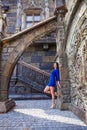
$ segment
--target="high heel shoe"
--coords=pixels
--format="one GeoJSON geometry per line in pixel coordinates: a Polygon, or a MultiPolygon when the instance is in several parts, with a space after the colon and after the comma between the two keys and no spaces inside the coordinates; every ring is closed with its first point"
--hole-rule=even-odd
{"type": "Polygon", "coordinates": [[[49,108],[53,109],[56,108],[56,104],[52,104],[53,105],[49,108]]]}

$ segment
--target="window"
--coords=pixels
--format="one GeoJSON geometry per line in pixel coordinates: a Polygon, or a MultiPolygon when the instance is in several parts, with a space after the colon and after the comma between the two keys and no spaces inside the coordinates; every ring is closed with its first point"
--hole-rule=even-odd
{"type": "Polygon", "coordinates": [[[40,16],[35,16],[35,22],[41,21],[40,20],[40,16]]]}
{"type": "Polygon", "coordinates": [[[40,15],[33,14],[31,15],[27,15],[26,18],[26,26],[27,28],[40,21],[40,15]]]}

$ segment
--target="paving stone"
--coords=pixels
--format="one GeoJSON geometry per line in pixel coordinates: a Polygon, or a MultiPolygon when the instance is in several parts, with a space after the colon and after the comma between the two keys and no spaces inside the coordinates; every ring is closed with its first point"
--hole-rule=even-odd
{"type": "Polygon", "coordinates": [[[58,109],[51,109],[50,110],[51,100],[20,100],[21,101],[16,101],[16,107],[14,109],[7,113],[3,114],[0,115],[0,130],[87,130],[87,126],[77,117],[71,112],[69,111],[61,111],[57,108],[58,109]]]}

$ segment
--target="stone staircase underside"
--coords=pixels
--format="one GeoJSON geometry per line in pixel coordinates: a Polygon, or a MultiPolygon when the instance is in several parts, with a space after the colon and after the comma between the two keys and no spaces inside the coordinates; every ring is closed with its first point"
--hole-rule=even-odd
{"type": "Polygon", "coordinates": [[[10,97],[14,99],[46,99],[50,98],[51,95],[48,95],[44,94],[44,89],[48,82],[49,78],[49,73],[29,64],[23,61],[19,61],[17,65],[18,67],[17,82],[16,80],[17,84],[16,82],[13,92],[14,90],[14,92],[13,96],[10,92],[10,97]],[[35,91],[35,93],[32,93],[31,91],[33,90],[33,92],[35,91]]]}
{"type": "Polygon", "coordinates": [[[8,98],[8,92],[9,84],[11,77],[13,71],[15,66],[18,61],[20,57],[26,49],[30,45],[37,40],[46,35],[56,30],[56,16],[54,16],[50,18],[38,23],[30,28],[27,29],[18,33],[13,35],[13,36],[6,38],[5,37],[2,41],[3,46],[6,45],[8,45],[9,48],[11,45],[11,50],[13,51],[9,52],[8,51],[7,60],[4,61],[5,66],[2,69],[1,90],[1,98],[5,100],[6,99],[8,98]],[[2,93],[6,93],[5,95],[2,93]]]}
{"type": "Polygon", "coordinates": [[[37,100],[46,99],[50,99],[50,95],[45,95],[44,93],[37,90],[32,86],[29,84],[25,83],[22,81],[18,80],[18,81],[15,85],[14,89],[13,90],[15,92],[12,92],[12,87],[11,90],[11,91],[9,95],[9,98],[17,100],[27,100],[29,99],[32,100],[30,99],[34,100],[32,99],[37,100]]]}
{"type": "Polygon", "coordinates": [[[18,62],[18,77],[17,75],[18,79],[19,80],[25,83],[26,84],[31,85],[33,89],[34,89],[42,93],[43,93],[43,91],[48,82],[49,78],[49,73],[46,72],[40,69],[29,64],[22,61],[18,62]]]}

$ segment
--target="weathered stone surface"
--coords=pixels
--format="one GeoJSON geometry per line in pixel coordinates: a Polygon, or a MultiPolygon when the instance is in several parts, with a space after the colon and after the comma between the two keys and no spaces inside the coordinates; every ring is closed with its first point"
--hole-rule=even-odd
{"type": "Polygon", "coordinates": [[[9,82],[9,78],[5,76],[2,76],[1,81],[1,90],[2,90],[8,91],[8,87],[7,89],[6,86],[9,82]]]}
{"type": "MultiPolygon", "coordinates": [[[[2,75],[6,77],[10,77],[11,74],[13,69],[13,64],[9,63],[7,63],[6,66],[7,69],[5,69],[2,75]]],[[[4,79],[4,77],[1,78],[4,79]]]]}
{"type": "Polygon", "coordinates": [[[59,61],[60,72],[61,84],[61,88],[59,88],[59,96],[58,105],[61,110],[69,110],[69,106],[71,101],[70,96],[70,91],[69,87],[70,85],[68,81],[69,76],[68,75],[68,61],[66,52],[65,47],[65,25],[64,27],[65,19],[66,9],[62,8],[60,8],[58,7],[55,12],[57,16],[57,29],[58,27],[56,40],[57,42],[57,50],[58,54],[57,61],[59,61]],[[68,90],[68,94],[67,92],[68,90]]]}
{"type": "Polygon", "coordinates": [[[87,112],[79,108],[75,105],[71,105],[70,108],[72,111],[74,113],[82,120],[87,124],[87,112]]]}
{"type": "Polygon", "coordinates": [[[86,29],[87,23],[86,24],[87,18],[87,16],[85,15],[87,12],[87,6],[84,1],[79,5],[79,7],[76,12],[73,20],[71,24],[70,30],[68,35],[67,44],[66,50],[68,58],[69,75],[69,78],[71,86],[71,102],[72,106],[71,110],[73,107],[73,112],[77,114],[80,118],[84,119],[86,123],[86,120],[85,116],[87,117],[87,113],[86,115],[87,109],[87,104],[86,85],[87,87],[86,73],[87,68],[86,64],[86,43],[87,27],[86,29]]]}
{"type": "Polygon", "coordinates": [[[2,90],[1,88],[0,93],[1,91],[0,100],[0,101],[4,101],[8,99],[8,90],[2,90]]]}
{"type": "Polygon", "coordinates": [[[16,105],[14,101],[11,99],[7,99],[7,100],[0,102],[0,113],[5,113],[9,111],[11,109],[16,105]]]}

